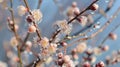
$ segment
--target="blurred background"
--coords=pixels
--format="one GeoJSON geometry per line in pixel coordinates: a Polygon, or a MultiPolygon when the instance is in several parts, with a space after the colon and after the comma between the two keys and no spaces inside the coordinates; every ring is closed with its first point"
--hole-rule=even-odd
{"type": "MultiPolygon", "coordinates": [[[[40,10],[41,10],[43,14],[43,18],[41,22],[41,23],[38,24],[39,27],[42,32],[41,31],[42,36],[46,36],[46,37],[50,38],[53,33],[56,29],[55,30],[53,24],[58,20],[67,19],[65,13],[66,9],[72,4],[72,2],[76,1],[80,10],[81,11],[86,8],[89,4],[93,2],[95,0],[42,0],[42,2],[40,6],[40,10]]],[[[9,43],[10,39],[13,37],[13,33],[8,29],[7,20],[6,20],[10,15],[10,13],[7,8],[8,6],[9,8],[10,4],[9,0],[0,0],[1,1],[0,4],[0,61],[3,62],[9,63],[8,60],[6,52],[6,48],[8,48],[12,49],[15,53],[17,49],[9,47],[10,44],[9,43]]],[[[120,12],[119,12],[115,19],[112,22],[103,32],[99,34],[95,37],[92,39],[88,40],[88,45],[93,45],[98,46],[103,40],[111,31],[115,33],[117,36],[117,40],[113,41],[109,39],[108,38],[104,44],[110,46],[109,49],[109,51],[103,53],[102,55],[98,56],[97,57],[97,61],[95,62],[102,60],[104,61],[105,57],[109,55],[112,55],[116,50],[120,50],[120,27],[119,27],[113,31],[112,31],[116,26],[120,24],[120,20],[119,22],[120,16],[120,12]]],[[[120,0],[99,0],[97,3],[99,4],[100,10],[93,12],[89,12],[89,11],[84,14],[85,15],[89,13],[93,16],[92,17],[94,21],[92,22],[94,23],[100,23],[100,26],[104,25],[104,24],[109,18],[113,17],[113,15],[119,8],[120,10],[120,0]],[[93,15],[91,14],[95,14],[96,15],[93,15]],[[104,13],[105,11],[105,15],[104,13]]],[[[13,0],[13,6],[15,14],[15,21],[18,21],[15,23],[19,24],[19,31],[18,31],[20,36],[24,38],[24,37],[26,34],[27,28],[28,26],[25,20],[25,17],[22,17],[18,15],[17,11],[17,7],[22,4],[24,5],[23,1],[21,0],[13,0]]],[[[88,29],[89,25],[84,27],[82,27],[78,24],[80,23],[74,23],[73,27],[73,31],[72,31],[71,35],[78,34],[80,32],[84,32],[84,30],[88,29]]],[[[37,8],[38,6],[38,0],[28,0],[28,3],[31,9],[32,10],[37,8]]],[[[120,67],[120,65],[119,63],[111,66],[109,67],[120,67]]],[[[30,55],[28,56],[32,58],[28,59],[30,60],[30,62],[35,58],[30,55]]],[[[71,47],[67,49],[71,49],[71,47]]],[[[34,35],[35,34],[31,35],[34,36],[34,35]]]]}

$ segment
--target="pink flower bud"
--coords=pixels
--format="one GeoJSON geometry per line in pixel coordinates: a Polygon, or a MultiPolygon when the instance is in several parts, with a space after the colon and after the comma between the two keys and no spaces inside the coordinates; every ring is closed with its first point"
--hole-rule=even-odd
{"type": "Polygon", "coordinates": [[[58,53],[58,57],[60,60],[63,56],[63,53],[58,53]]]}
{"type": "Polygon", "coordinates": [[[90,56],[91,55],[93,54],[93,50],[89,48],[89,49],[86,50],[85,53],[90,56]]]}
{"type": "Polygon", "coordinates": [[[102,47],[103,52],[104,51],[108,51],[109,50],[109,46],[107,45],[106,45],[102,47]]]}
{"type": "Polygon", "coordinates": [[[74,14],[77,15],[81,12],[80,11],[78,7],[77,7],[75,8],[74,9],[74,14]]]}
{"type": "Polygon", "coordinates": [[[33,22],[33,17],[30,15],[29,14],[26,18],[26,21],[30,23],[33,22]]]}
{"type": "Polygon", "coordinates": [[[15,57],[12,59],[16,62],[19,62],[21,60],[17,57],[15,57]]]}
{"type": "Polygon", "coordinates": [[[15,30],[16,32],[19,28],[19,27],[16,23],[15,25],[15,30]]]}
{"type": "Polygon", "coordinates": [[[115,40],[117,39],[117,35],[114,33],[110,33],[109,35],[110,39],[115,40]]]}
{"type": "Polygon", "coordinates": [[[72,2],[72,7],[76,7],[77,5],[77,3],[76,2],[72,2]]]}
{"type": "Polygon", "coordinates": [[[95,67],[105,67],[105,65],[103,61],[99,61],[101,62],[97,63],[95,67]]]}
{"type": "Polygon", "coordinates": [[[91,67],[90,63],[89,62],[85,62],[83,65],[83,67],[91,67]]]}
{"type": "Polygon", "coordinates": [[[66,42],[63,42],[60,44],[64,47],[68,45],[66,42]]]}
{"type": "Polygon", "coordinates": [[[99,8],[98,4],[94,4],[89,8],[94,11],[98,9],[99,8]]]}
{"type": "Polygon", "coordinates": [[[64,62],[62,59],[58,59],[57,64],[60,66],[62,66],[64,62]]]}
{"type": "Polygon", "coordinates": [[[81,17],[77,19],[80,23],[82,25],[80,26],[85,26],[86,25],[88,20],[86,16],[81,16],[81,17]]]}
{"type": "Polygon", "coordinates": [[[32,25],[30,25],[28,30],[29,30],[30,33],[32,33],[36,32],[36,27],[32,25]]]}

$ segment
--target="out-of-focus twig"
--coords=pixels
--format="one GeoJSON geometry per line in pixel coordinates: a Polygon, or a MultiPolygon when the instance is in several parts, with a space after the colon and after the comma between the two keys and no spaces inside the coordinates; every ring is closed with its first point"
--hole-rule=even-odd
{"type": "Polygon", "coordinates": [[[39,9],[41,5],[42,1],[43,0],[38,0],[37,10],[38,9],[39,9]]]}
{"type": "Polygon", "coordinates": [[[23,51],[26,46],[25,44],[27,41],[30,35],[30,34],[31,33],[27,32],[25,39],[24,39],[22,44],[20,48],[21,51],[23,51]]]}
{"type": "MultiPolygon", "coordinates": [[[[120,8],[114,13],[113,17],[112,17],[100,28],[97,32],[93,33],[88,37],[81,38],[77,40],[76,40],[70,44],[66,46],[68,47],[67,48],[70,46],[71,46],[76,43],[88,40],[88,39],[92,39],[93,38],[105,29],[106,29],[109,24],[114,20],[119,13],[120,12],[120,8]]],[[[61,50],[63,50],[63,48],[58,49],[61,50]]],[[[116,26],[115,30],[118,26],[119,26],[120,25],[116,26]]]]}
{"type": "Polygon", "coordinates": [[[10,29],[13,31],[14,35],[19,43],[17,47],[18,54],[20,65],[20,67],[23,67],[22,62],[21,54],[20,49],[19,45],[20,46],[21,39],[20,39],[18,34],[16,30],[15,29],[15,22],[14,18],[13,5],[13,0],[10,0],[10,11],[13,23],[13,29],[10,29]]]}
{"type": "MultiPolygon", "coordinates": [[[[108,38],[110,36],[107,35],[100,44],[101,45],[103,45],[108,38]]],[[[117,26],[116,25],[114,29],[109,32],[111,32],[115,31],[120,25],[119,23],[117,26]]],[[[114,12],[116,13],[112,16],[115,17],[116,17],[116,16],[120,11],[120,7],[117,11],[118,12],[114,12]]],[[[113,18],[113,19],[114,19],[115,18],[113,18]]]]}
{"type": "MultiPolygon", "coordinates": [[[[103,45],[109,37],[108,35],[107,35],[100,44],[101,45],[103,45]]],[[[119,23],[114,29],[109,32],[111,32],[115,31],[120,25],[119,23]]]]}

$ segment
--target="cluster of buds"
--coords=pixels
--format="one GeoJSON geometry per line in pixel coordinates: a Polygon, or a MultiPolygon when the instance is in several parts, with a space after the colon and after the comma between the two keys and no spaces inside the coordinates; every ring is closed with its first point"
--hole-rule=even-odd
{"type": "Polygon", "coordinates": [[[62,53],[58,53],[58,60],[56,62],[57,65],[60,66],[71,67],[75,67],[75,66],[72,60],[69,55],[63,55],[62,53]]]}
{"type": "Polygon", "coordinates": [[[9,27],[11,31],[16,31],[20,28],[19,27],[16,23],[15,25],[14,23],[10,18],[9,16],[7,19],[9,27]]]}
{"type": "MultiPolygon", "coordinates": [[[[67,49],[69,45],[68,43],[67,45],[67,39],[66,41],[61,39],[60,42],[51,41],[49,38],[45,37],[40,37],[42,38],[38,41],[36,42],[40,45],[37,46],[40,46],[40,51],[41,49],[40,55],[42,59],[47,64],[48,64],[53,61],[54,54],[57,54],[57,60],[55,61],[57,66],[62,67],[74,67],[79,66],[79,58],[79,54],[83,54],[82,59],[82,67],[91,67],[96,61],[96,56],[100,55],[101,53],[109,50],[109,46],[107,45],[94,47],[92,48],[88,48],[88,45],[84,42],[79,43],[73,50],[72,48],[71,55],[67,54],[67,49]],[[59,45],[58,47],[59,43],[64,49],[64,51],[59,51],[59,45]],[[57,51],[58,51],[60,52],[58,54],[57,51]],[[76,62],[77,60],[78,62],[76,62]]],[[[82,26],[86,26],[89,21],[89,18],[85,15],[82,14],[85,12],[85,11],[81,12],[79,8],[77,6],[77,2],[73,2],[72,4],[67,10],[68,22],[67,20],[63,20],[57,21],[56,22],[57,27],[59,27],[60,32],[64,33],[64,34],[69,36],[72,30],[72,24],[69,24],[72,22],[77,20],[81,25],[82,26]]],[[[26,17],[26,21],[29,23],[28,30],[29,33],[37,33],[38,29],[36,22],[39,22],[42,18],[42,12],[38,9],[32,10],[32,11],[22,5],[18,6],[18,13],[21,17],[22,16],[28,13],[29,13],[26,17]]],[[[9,17],[8,19],[8,23],[11,30],[16,31],[19,29],[18,25],[14,24],[12,20],[9,17]]],[[[33,45],[32,41],[26,40],[25,43],[21,44],[26,46],[25,48],[26,50],[24,51],[30,52],[33,45]]],[[[94,3],[86,9],[86,11],[88,10],[97,11],[99,7],[98,4],[94,3]]],[[[18,46],[18,40],[14,37],[12,37],[10,42],[12,46],[18,46]]],[[[116,58],[111,61],[110,60],[108,57],[106,60],[106,64],[109,63],[115,63],[120,61],[119,58],[116,58]]],[[[102,61],[101,61],[96,64],[95,63],[95,67],[105,67],[105,63],[102,61]]],[[[109,36],[110,39],[115,40],[117,39],[117,35],[113,33],[110,33],[109,36]]],[[[41,62],[41,59],[36,59],[38,60],[34,62],[34,64],[40,66],[39,63],[40,60],[41,62]]],[[[19,62],[20,60],[21,59],[15,56],[16,57],[12,60],[19,62]]],[[[99,28],[99,24],[97,24],[92,27],[96,28],[99,28]]],[[[120,54],[120,51],[117,53],[120,54]]],[[[10,57],[14,55],[9,56],[10,57]]]]}
{"type": "Polygon", "coordinates": [[[84,55],[83,56],[83,61],[86,62],[95,63],[96,61],[96,56],[100,55],[102,52],[107,51],[108,51],[109,48],[106,44],[105,46],[97,47],[96,47],[92,49],[90,48],[86,49],[84,53],[86,54],[84,55]]]}
{"type": "MultiPolygon", "coordinates": [[[[42,12],[38,9],[34,9],[36,10],[32,10],[31,13],[30,11],[31,15],[28,15],[26,18],[27,22],[34,22],[32,21],[39,22],[37,21],[41,20],[42,16],[42,12]]],[[[18,14],[21,16],[25,15],[29,10],[27,9],[29,8],[27,8],[22,5],[18,6],[18,14]]]]}
{"type": "Polygon", "coordinates": [[[116,50],[118,51],[115,51],[111,54],[113,55],[106,56],[105,62],[107,66],[109,65],[113,65],[120,62],[120,50],[116,50]]]}
{"type": "Polygon", "coordinates": [[[32,15],[30,15],[26,16],[26,20],[28,23],[35,22],[39,22],[42,18],[42,13],[38,10],[35,10],[31,11],[32,15]]]}

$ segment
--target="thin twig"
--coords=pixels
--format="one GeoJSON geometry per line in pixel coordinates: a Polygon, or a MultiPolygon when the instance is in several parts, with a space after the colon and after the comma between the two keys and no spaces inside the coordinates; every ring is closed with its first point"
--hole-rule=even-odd
{"type": "MultiPolygon", "coordinates": [[[[110,34],[108,34],[103,40],[100,44],[101,45],[103,45],[109,37],[108,35],[110,34]]],[[[111,32],[115,31],[120,25],[119,23],[114,29],[109,32],[111,32]]]]}
{"type": "MultiPolygon", "coordinates": [[[[34,26],[36,27],[36,31],[37,35],[39,38],[39,40],[41,40],[41,36],[40,31],[35,21],[33,21],[34,26]]],[[[23,0],[25,5],[28,10],[28,13],[32,16],[33,16],[28,5],[28,4],[26,0],[23,0]]]]}
{"type": "MultiPolygon", "coordinates": [[[[29,37],[30,33],[28,31],[27,34],[21,47],[20,48],[21,51],[25,49],[24,48],[26,45],[25,44],[29,37]]],[[[36,28],[36,33],[39,38],[40,41],[41,39],[40,31],[36,23],[35,22],[34,20],[33,23],[36,28]]],[[[28,12],[32,17],[32,14],[28,5],[28,4],[26,0],[23,0],[28,11],[28,12]]]]}
{"type": "Polygon", "coordinates": [[[39,9],[42,2],[42,0],[39,0],[38,2],[37,9],[39,9]]]}
{"type": "MultiPolygon", "coordinates": [[[[76,20],[78,17],[88,10],[89,10],[92,5],[98,1],[100,0],[95,0],[95,1],[91,3],[88,7],[81,12],[72,19],[68,21],[68,24],[72,23],[72,21],[76,20]]],[[[54,33],[52,39],[51,37],[51,42],[55,40],[55,37],[62,31],[60,29],[58,30],[54,33]]]]}
{"type": "MultiPolygon", "coordinates": [[[[70,40],[74,38],[76,38],[80,36],[85,36],[86,33],[90,31],[90,29],[95,23],[93,23],[89,25],[82,29],[78,32],[74,34],[71,36],[67,36],[62,40],[61,41],[61,42],[64,41],[70,40]],[[70,39],[68,38],[66,37],[70,37],[70,39]],[[80,33],[83,32],[85,33],[80,33]],[[84,32],[85,30],[86,32],[84,32]],[[86,30],[87,30],[88,31],[86,31],[86,30]]],[[[109,10],[112,6],[114,2],[114,0],[110,0],[109,5],[107,7],[104,12],[108,12],[109,10]]],[[[95,22],[99,19],[102,17],[98,17],[100,18],[97,18],[97,20],[95,20],[95,22]]]]}
{"type": "Polygon", "coordinates": [[[23,39],[23,44],[21,45],[20,50],[23,51],[26,46],[25,44],[27,41],[30,35],[30,33],[28,31],[24,40],[23,39]]]}
{"type": "MultiPolygon", "coordinates": [[[[10,4],[11,10],[10,11],[13,23],[13,30],[12,30],[16,38],[19,43],[20,44],[21,40],[18,35],[16,30],[15,29],[15,22],[14,18],[13,5],[13,0],[10,0],[10,4]]],[[[19,47],[20,45],[18,45],[17,48],[18,54],[20,65],[20,67],[24,67],[22,66],[22,62],[21,53],[19,47]]]]}
{"type": "MultiPolygon", "coordinates": [[[[113,21],[120,11],[120,7],[114,14],[113,17],[108,20],[101,28],[102,29],[100,29],[96,32],[90,35],[89,37],[81,38],[75,41],[68,45],[67,44],[67,48],[71,46],[76,43],[88,40],[89,39],[91,39],[97,35],[105,29],[106,29],[109,24],[113,21]]],[[[62,48],[59,49],[60,51],[64,49],[62,48]]],[[[119,26],[118,24],[117,28],[119,26]]],[[[116,28],[115,27],[115,29],[116,29],[116,28]]]]}

